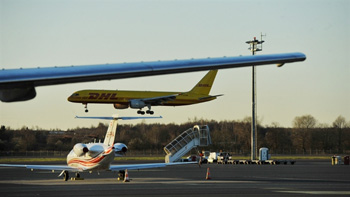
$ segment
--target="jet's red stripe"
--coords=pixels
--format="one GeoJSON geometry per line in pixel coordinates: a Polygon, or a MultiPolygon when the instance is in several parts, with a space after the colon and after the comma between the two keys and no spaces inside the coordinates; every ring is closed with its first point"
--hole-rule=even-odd
{"type": "Polygon", "coordinates": [[[105,151],[97,156],[88,160],[76,159],[78,158],[74,159],[73,159],[68,162],[68,164],[73,164],[75,163],[88,167],[96,166],[97,164],[98,163],[105,158],[104,154],[108,154],[112,152],[113,148],[114,147],[111,147],[109,148],[105,151]]]}

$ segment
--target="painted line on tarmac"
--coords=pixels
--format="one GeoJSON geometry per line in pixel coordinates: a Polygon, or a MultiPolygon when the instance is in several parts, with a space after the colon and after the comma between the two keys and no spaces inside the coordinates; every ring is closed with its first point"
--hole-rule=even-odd
{"type": "Polygon", "coordinates": [[[141,178],[131,179],[130,182],[126,183],[119,181],[115,178],[105,178],[101,179],[90,179],[71,181],[73,180],[65,181],[61,179],[57,179],[37,180],[12,180],[0,181],[0,184],[10,184],[33,185],[88,185],[97,184],[95,185],[102,184],[164,184],[189,184],[193,185],[208,184],[217,184],[252,183],[256,183],[256,181],[241,181],[219,180],[193,180],[174,178],[175,179],[163,178],[141,178]]]}
{"type": "Polygon", "coordinates": [[[301,194],[305,194],[322,195],[350,195],[350,191],[277,191],[275,192],[284,193],[301,194]]]}

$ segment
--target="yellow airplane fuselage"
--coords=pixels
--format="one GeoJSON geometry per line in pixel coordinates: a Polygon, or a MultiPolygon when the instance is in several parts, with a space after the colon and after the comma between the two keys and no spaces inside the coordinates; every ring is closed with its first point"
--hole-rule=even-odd
{"type": "Polygon", "coordinates": [[[173,100],[161,102],[157,105],[168,106],[174,106],[189,105],[213,100],[217,97],[211,97],[207,95],[203,94],[197,94],[189,92],[180,93],[178,92],[167,92],[145,91],[129,91],[107,90],[82,90],[76,92],[68,98],[68,101],[73,102],[86,104],[91,103],[115,104],[128,105],[130,100],[137,99],[144,99],[157,97],[161,97],[169,95],[174,95],[177,97],[173,100]]]}

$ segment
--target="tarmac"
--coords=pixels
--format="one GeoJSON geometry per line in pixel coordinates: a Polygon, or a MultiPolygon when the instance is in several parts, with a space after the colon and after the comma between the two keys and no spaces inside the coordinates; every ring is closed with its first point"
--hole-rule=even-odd
{"type": "MultiPolygon", "coordinates": [[[[282,195],[302,196],[311,194],[316,195],[325,195],[330,196],[339,195],[350,196],[350,165],[331,165],[331,160],[308,160],[298,161],[293,165],[260,165],[202,164],[200,168],[197,164],[173,166],[162,168],[138,170],[132,170],[128,171],[130,182],[117,181],[118,172],[80,173],[84,180],[69,181],[65,182],[62,177],[58,178],[60,172],[42,171],[32,171],[28,169],[3,167],[0,168],[0,196],[107,196],[219,196],[259,196],[263,195],[284,196],[282,195]],[[209,180],[205,179],[209,168],[209,180]]],[[[148,163],[151,161],[131,161],[128,163],[148,163]]],[[[58,163],[49,163],[53,165],[58,163]]],[[[124,165],[127,161],[122,162],[124,165]]]]}

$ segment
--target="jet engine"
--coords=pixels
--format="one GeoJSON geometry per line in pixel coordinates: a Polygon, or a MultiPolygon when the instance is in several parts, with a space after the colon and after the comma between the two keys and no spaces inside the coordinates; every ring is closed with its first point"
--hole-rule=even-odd
{"type": "Polygon", "coordinates": [[[78,156],[81,156],[88,152],[89,150],[86,145],[82,143],[77,143],[79,144],[74,145],[73,149],[74,153],[78,156]]]}
{"type": "Polygon", "coordinates": [[[120,104],[116,103],[112,105],[115,107],[113,108],[118,109],[125,109],[129,108],[129,105],[127,104],[120,104]]]}
{"type": "Polygon", "coordinates": [[[16,88],[6,89],[0,89],[0,100],[3,102],[9,102],[24,101],[32,99],[36,96],[36,91],[34,87],[28,87],[18,88],[14,87],[16,88]]]}
{"type": "Polygon", "coordinates": [[[116,143],[115,145],[114,143],[115,156],[124,156],[126,153],[128,149],[126,145],[122,143],[116,143]]]}
{"type": "Polygon", "coordinates": [[[146,106],[145,102],[141,100],[135,99],[136,100],[131,100],[130,103],[130,107],[135,109],[139,109],[144,107],[146,106]]]}

